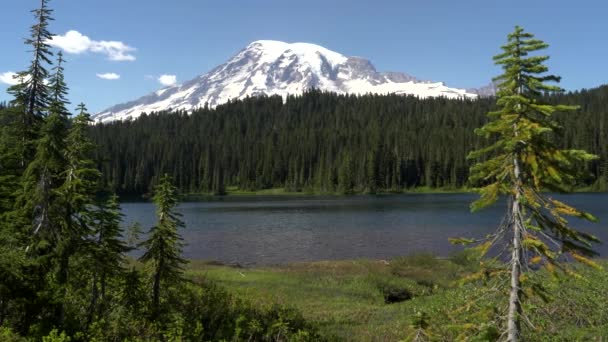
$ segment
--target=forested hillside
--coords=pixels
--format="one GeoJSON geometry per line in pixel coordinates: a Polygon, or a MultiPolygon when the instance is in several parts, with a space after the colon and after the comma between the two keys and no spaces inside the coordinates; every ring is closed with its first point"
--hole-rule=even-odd
{"type": "MultiPolygon", "coordinates": [[[[482,138],[475,135],[474,130],[487,121],[486,113],[494,107],[495,99],[465,100],[450,100],[442,98],[421,99],[396,95],[345,96],[311,90],[302,96],[288,98],[285,104],[280,97],[263,97],[231,102],[213,109],[203,108],[189,115],[185,113],[152,113],[137,120],[98,125],[91,129],[93,140],[100,146],[97,157],[105,182],[118,192],[125,194],[141,194],[149,192],[153,183],[165,172],[174,175],[176,183],[182,191],[223,193],[226,186],[235,186],[243,190],[257,190],[269,188],[284,188],[289,191],[326,192],[355,192],[402,191],[418,187],[443,188],[461,188],[466,186],[470,163],[466,158],[469,151],[479,149],[483,144],[482,138]]],[[[565,139],[560,146],[581,148],[601,156],[589,166],[589,177],[581,182],[580,187],[592,186],[596,190],[605,190],[608,173],[608,85],[598,88],[551,96],[550,102],[581,105],[575,114],[557,114],[558,119],[565,130],[565,139]]]]}

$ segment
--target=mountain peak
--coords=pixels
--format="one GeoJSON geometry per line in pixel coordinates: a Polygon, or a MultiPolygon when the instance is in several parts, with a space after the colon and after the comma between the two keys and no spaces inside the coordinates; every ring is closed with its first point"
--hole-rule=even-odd
{"type": "Polygon", "coordinates": [[[349,57],[315,44],[307,43],[290,43],[273,40],[258,40],[251,43],[226,62],[207,73],[181,85],[164,88],[134,101],[114,106],[94,116],[94,121],[103,122],[136,118],[144,112],[171,110],[190,110],[207,105],[214,107],[230,100],[261,95],[279,95],[285,98],[289,95],[298,95],[311,88],[341,93],[364,94],[368,93],[385,94],[393,93],[415,95],[420,97],[441,96],[450,98],[463,97],[474,98],[478,96],[474,91],[447,87],[441,82],[421,81],[407,74],[394,72],[382,73],[378,72],[369,60],[359,57],[349,57]]]}
{"type": "Polygon", "coordinates": [[[296,42],[298,43],[289,43],[273,40],[260,40],[250,43],[244,51],[250,52],[252,51],[259,53],[260,63],[272,63],[280,61],[286,63],[296,58],[302,63],[318,66],[325,60],[333,66],[343,63],[348,59],[343,55],[315,44],[296,42]]]}
{"type": "Polygon", "coordinates": [[[316,44],[300,42],[290,43],[274,40],[258,40],[249,44],[246,49],[261,49],[265,51],[270,55],[279,55],[288,51],[291,51],[298,54],[311,54],[318,53],[338,59],[342,59],[346,58],[341,54],[316,44]]]}

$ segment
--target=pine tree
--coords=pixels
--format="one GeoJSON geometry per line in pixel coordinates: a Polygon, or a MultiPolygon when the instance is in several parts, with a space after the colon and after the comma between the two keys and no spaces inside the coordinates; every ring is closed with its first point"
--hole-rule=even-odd
{"type": "Polygon", "coordinates": [[[355,181],[354,176],[353,163],[350,154],[346,154],[341,165],[339,175],[339,187],[341,192],[345,194],[352,194],[354,191],[355,181]]]}
{"type": "MultiPolygon", "coordinates": [[[[89,205],[94,202],[94,195],[97,188],[100,176],[100,172],[96,168],[95,162],[92,159],[92,155],[96,148],[89,137],[87,130],[91,121],[85,105],[81,103],[77,108],[78,113],[71,121],[71,125],[67,133],[66,140],[66,145],[64,153],[67,167],[63,173],[64,182],[61,189],[61,193],[65,196],[68,207],[66,209],[70,221],[76,222],[81,221],[78,217],[89,212],[89,205]]],[[[84,236],[84,230],[79,234],[84,236]]],[[[63,110],[58,108],[59,111],[63,110]]]]}
{"type": "Polygon", "coordinates": [[[69,191],[64,191],[66,187],[64,179],[67,170],[69,170],[66,145],[68,133],[69,113],[67,106],[69,102],[66,97],[68,92],[64,79],[63,57],[59,53],[56,65],[53,69],[53,74],[49,81],[51,93],[48,108],[48,116],[43,118],[43,124],[34,160],[29,164],[25,174],[26,184],[32,186],[37,181],[34,192],[25,191],[24,196],[29,199],[29,193],[35,193],[34,201],[25,207],[34,207],[34,219],[37,225],[34,231],[33,241],[34,245],[38,244],[42,251],[42,255],[47,254],[57,259],[54,266],[57,270],[55,290],[59,292],[59,305],[57,309],[57,320],[61,326],[65,319],[65,300],[67,293],[70,257],[75,253],[76,244],[87,234],[80,233],[73,223],[73,213],[71,199],[74,194],[69,191]]]}
{"type": "Polygon", "coordinates": [[[122,215],[118,197],[114,194],[107,199],[99,202],[93,216],[94,218],[92,252],[90,253],[93,270],[93,277],[91,285],[91,300],[88,315],[88,323],[91,323],[95,314],[102,315],[107,303],[107,287],[109,279],[118,279],[126,275],[125,264],[125,254],[130,250],[123,238],[123,230],[121,227],[122,215]]]}
{"type": "Polygon", "coordinates": [[[369,194],[375,194],[377,191],[379,181],[377,176],[378,174],[378,167],[377,162],[378,160],[376,151],[372,151],[374,152],[369,153],[366,162],[367,167],[366,169],[367,187],[369,194]]]}
{"type": "Polygon", "coordinates": [[[30,65],[27,70],[18,73],[16,77],[19,82],[15,85],[10,87],[8,91],[14,97],[13,104],[20,112],[20,118],[17,124],[20,143],[20,156],[22,169],[33,157],[35,146],[31,144],[36,138],[38,130],[41,124],[41,120],[46,114],[50,101],[50,90],[46,83],[49,74],[46,65],[52,64],[50,59],[53,54],[48,43],[52,36],[48,29],[49,22],[53,20],[51,16],[52,10],[48,8],[48,0],[40,0],[40,8],[32,11],[36,19],[36,23],[30,28],[30,38],[25,40],[25,44],[31,46],[33,56],[30,65]]]}
{"type": "Polygon", "coordinates": [[[12,210],[14,205],[15,200],[14,195],[18,188],[18,181],[22,170],[20,162],[21,160],[19,135],[16,129],[17,127],[15,123],[18,122],[19,114],[14,106],[0,110],[0,216],[12,210]]]}
{"type": "Polygon", "coordinates": [[[67,118],[54,110],[46,119],[41,130],[41,136],[37,142],[37,147],[34,159],[28,166],[24,174],[22,192],[17,204],[17,208],[22,208],[25,217],[31,217],[34,227],[32,237],[36,244],[42,242],[45,246],[49,243],[54,246],[62,235],[60,219],[64,219],[63,206],[57,191],[62,183],[62,173],[66,169],[65,150],[65,140],[67,128],[67,118]]]}
{"type": "MultiPolygon", "coordinates": [[[[95,218],[92,206],[100,174],[91,158],[95,146],[90,140],[86,131],[90,122],[89,116],[83,103],[76,108],[80,112],[72,120],[65,139],[65,145],[64,156],[66,164],[61,176],[63,183],[58,191],[64,205],[64,236],[58,247],[60,259],[58,286],[63,289],[62,297],[66,297],[68,290],[68,276],[70,272],[70,260],[79,253],[83,255],[93,254],[94,247],[85,243],[94,232],[95,218]]],[[[63,78],[62,56],[60,52],[55,74],[51,79],[52,101],[50,108],[51,113],[58,113],[67,118],[68,112],[66,108],[68,101],[62,98],[68,93],[63,78]]],[[[64,322],[64,314],[61,314],[60,322],[64,322]]]]}
{"type": "Polygon", "coordinates": [[[495,203],[500,195],[506,195],[508,199],[507,219],[495,235],[490,237],[479,246],[486,252],[499,237],[507,238],[511,253],[509,265],[510,291],[506,333],[508,341],[516,341],[521,337],[522,301],[522,289],[526,284],[522,275],[527,269],[529,264],[543,265],[549,270],[561,269],[571,273],[557,262],[565,255],[591,265],[596,264],[587,257],[593,256],[592,243],[598,241],[594,236],[578,231],[571,227],[565,217],[570,216],[595,221],[594,217],[553,198],[543,191],[567,192],[575,185],[586,162],[595,158],[583,150],[562,150],[555,144],[563,131],[552,116],[558,112],[572,112],[578,107],[543,102],[543,94],[561,92],[561,88],[546,82],[559,82],[560,77],[545,74],[549,69],[543,64],[549,56],[529,56],[533,52],[547,48],[547,44],[517,26],[513,33],[509,34],[507,44],[502,47],[504,52],[494,57],[496,64],[501,65],[505,73],[495,78],[498,83],[497,110],[488,114],[490,121],[476,132],[483,137],[494,139],[495,143],[470,154],[471,159],[487,158],[472,167],[470,181],[474,184],[481,184],[480,197],[471,207],[475,211],[495,203]]]}
{"type": "Polygon", "coordinates": [[[57,56],[56,65],[52,69],[53,73],[49,79],[48,89],[49,87],[49,97],[48,112],[50,113],[54,112],[67,119],[69,117],[70,113],[67,108],[70,103],[67,99],[68,92],[69,90],[65,81],[64,72],[65,71],[64,64],[66,62],[63,58],[62,52],[60,51],[57,56]]]}
{"type": "Polygon", "coordinates": [[[185,226],[174,209],[177,204],[177,189],[172,183],[170,176],[165,174],[160,180],[155,189],[153,200],[156,206],[157,224],[150,229],[147,240],[140,245],[145,248],[145,252],[139,260],[152,266],[153,270],[152,289],[152,318],[157,319],[161,311],[161,291],[173,286],[179,284],[183,281],[183,266],[187,261],[181,257],[183,241],[177,229],[185,226]]]}

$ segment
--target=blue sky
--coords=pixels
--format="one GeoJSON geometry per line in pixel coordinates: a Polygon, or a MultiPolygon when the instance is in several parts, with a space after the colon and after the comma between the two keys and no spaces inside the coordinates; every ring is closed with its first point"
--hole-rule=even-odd
{"type": "MultiPolygon", "coordinates": [[[[94,113],[116,103],[132,100],[162,87],[158,80],[161,75],[174,75],[178,83],[188,80],[222,63],[252,41],[263,39],[314,43],[344,54],[364,57],[371,60],[379,71],[402,71],[423,79],[442,81],[454,87],[478,87],[486,84],[501,71],[493,65],[491,57],[496,54],[515,24],[519,24],[551,45],[547,52],[552,57],[549,63],[552,72],[563,77],[562,86],[569,90],[594,87],[608,82],[608,6],[606,1],[524,0],[499,1],[409,0],[319,0],[297,1],[275,0],[53,0],[49,3],[55,11],[51,31],[59,36],[74,30],[69,38],[78,42],[67,46],[73,53],[67,53],[66,77],[71,90],[70,98],[75,104],[84,101],[94,113]],[[111,78],[120,75],[120,79],[110,80],[100,78],[97,74],[111,78]]],[[[4,47],[0,53],[0,76],[24,69],[30,57],[23,42],[34,19],[28,11],[38,6],[39,0],[6,0],[1,3],[0,39],[4,47]]],[[[7,100],[6,85],[0,82],[0,100],[7,100]]],[[[170,82],[172,77],[165,77],[163,81],[170,82]]]]}

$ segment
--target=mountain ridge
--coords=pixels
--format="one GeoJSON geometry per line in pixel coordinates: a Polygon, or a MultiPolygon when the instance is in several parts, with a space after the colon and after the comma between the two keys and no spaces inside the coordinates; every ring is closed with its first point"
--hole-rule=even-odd
{"type": "Polygon", "coordinates": [[[93,116],[95,122],[105,122],[135,118],[145,112],[169,110],[190,110],[207,105],[213,107],[231,100],[260,95],[279,95],[285,98],[289,95],[298,95],[311,88],[339,93],[362,94],[372,93],[413,95],[423,97],[474,98],[493,94],[494,89],[491,85],[477,89],[467,89],[447,87],[443,82],[424,81],[403,72],[378,72],[370,61],[362,57],[346,56],[318,45],[307,43],[288,43],[271,40],[259,40],[251,43],[224,63],[203,74],[181,84],[164,88],[143,96],[135,100],[113,106],[93,116]]]}

